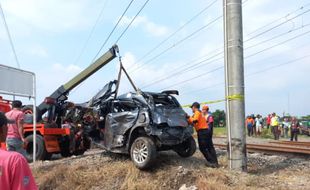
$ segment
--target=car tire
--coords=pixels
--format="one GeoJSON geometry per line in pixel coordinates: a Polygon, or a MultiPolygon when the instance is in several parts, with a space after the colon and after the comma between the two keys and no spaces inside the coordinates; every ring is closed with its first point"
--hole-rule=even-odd
{"type": "MultiPolygon", "coordinates": [[[[38,135],[36,135],[36,160],[44,160],[47,153],[45,148],[45,144],[42,136],[38,135]]],[[[27,143],[26,150],[27,154],[26,157],[29,162],[32,162],[33,160],[33,135],[30,135],[25,138],[27,143]]]]}
{"type": "Polygon", "coordinates": [[[153,164],[155,162],[157,153],[156,151],[156,147],[154,142],[151,138],[147,137],[139,137],[135,139],[131,146],[130,151],[131,158],[134,164],[137,168],[142,170],[150,168],[153,164]]]}
{"type": "Polygon", "coordinates": [[[174,148],[174,151],[180,156],[185,158],[188,157],[192,156],[195,153],[196,149],[196,143],[193,137],[190,137],[182,143],[178,145],[174,148]]]}

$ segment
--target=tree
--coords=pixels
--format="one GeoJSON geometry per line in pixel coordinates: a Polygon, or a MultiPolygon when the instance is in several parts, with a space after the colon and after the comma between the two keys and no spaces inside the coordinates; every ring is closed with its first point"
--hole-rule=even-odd
{"type": "Polygon", "coordinates": [[[216,111],[212,113],[214,120],[214,126],[217,127],[223,127],[226,125],[226,121],[225,123],[226,119],[225,120],[226,116],[226,115],[224,110],[219,110],[217,109],[216,111]]]}
{"type": "Polygon", "coordinates": [[[308,116],[302,116],[301,119],[304,120],[310,120],[310,115],[306,115],[308,116]]]}

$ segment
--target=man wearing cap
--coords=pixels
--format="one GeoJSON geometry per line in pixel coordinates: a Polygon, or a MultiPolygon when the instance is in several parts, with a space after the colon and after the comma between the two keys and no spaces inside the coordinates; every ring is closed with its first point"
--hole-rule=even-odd
{"type": "MultiPolygon", "coordinates": [[[[38,189],[28,164],[25,158],[20,154],[16,152],[11,152],[0,149],[0,189],[7,190],[36,190],[38,189]]],[[[0,142],[4,142],[6,140],[7,132],[7,119],[4,114],[0,111],[0,142]]]]}
{"type": "Polygon", "coordinates": [[[210,132],[208,132],[208,128],[209,128],[206,120],[200,110],[200,105],[198,102],[194,102],[191,107],[193,114],[193,116],[189,117],[188,115],[188,122],[193,125],[197,133],[198,139],[199,148],[201,152],[207,161],[206,165],[210,167],[218,167],[218,165],[214,148],[209,142],[210,140],[209,141],[210,132]],[[215,153],[215,157],[214,159],[214,155],[215,153]]]}
{"type": "Polygon", "coordinates": [[[25,141],[23,132],[23,128],[24,114],[21,110],[22,105],[22,101],[16,100],[12,102],[12,107],[13,109],[5,114],[6,116],[9,120],[7,137],[6,141],[7,145],[7,150],[10,151],[15,151],[20,153],[26,156],[26,152],[23,147],[24,141],[25,141]]]}

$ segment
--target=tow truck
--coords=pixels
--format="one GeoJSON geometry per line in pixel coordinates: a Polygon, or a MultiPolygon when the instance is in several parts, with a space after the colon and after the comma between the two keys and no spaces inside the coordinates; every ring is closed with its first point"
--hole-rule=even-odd
{"type": "MultiPolygon", "coordinates": [[[[74,107],[73,103],[68,101],[68,96],[71,90],[72,90],[93,74],[115,58],[118,51],[118,46],[114,45],[105,53],[93,63],[66,83],[58,88],[40,104],[37,108],[36,142],[36,159],[39,160],[50,159],[53,154],[60,153],[63,157],[82,154],[90,147],[90,141],[83,133],[83,126],[79,125],[74,127],[64,125],[66,122],[64,117],[70,108],[74,107]]],[[[33,151],[33,137],[34,127],[32,123],[33,105],[29,105],[23,108],[25,115],[24,134],[27,144],[24,146],[28,154],[27,159],[31,162],[33,151]]],[[[1,111],[6,112],[10,110],[9,101],[1,99],[0,104],[1,111]]],[[[89,118],[83,118],[87,120],[89,118]]]]}

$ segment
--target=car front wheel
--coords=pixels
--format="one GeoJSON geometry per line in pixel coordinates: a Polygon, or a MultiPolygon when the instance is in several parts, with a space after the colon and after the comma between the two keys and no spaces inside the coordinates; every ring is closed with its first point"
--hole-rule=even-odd
{"type": "Polygon", "coordinates": [[[155,144],[151,138],[145,137],[139,137],[135,139],[131,147],[130,152],[131,158],[137,168],[142,169],[146,169],[151,167],[155,161],[157,152],[156,153],[156,148],[155,144]]]}

